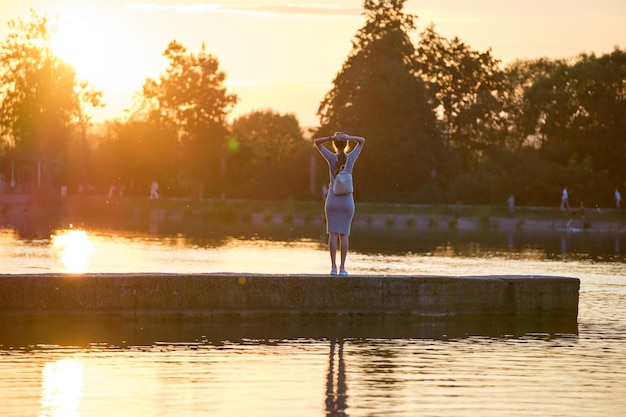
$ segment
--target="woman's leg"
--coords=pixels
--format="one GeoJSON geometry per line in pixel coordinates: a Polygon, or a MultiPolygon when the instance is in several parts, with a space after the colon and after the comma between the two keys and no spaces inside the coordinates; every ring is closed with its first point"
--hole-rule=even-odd
{"type": "Polygon", "coordinates": [[[340,271],[345,271],[345,263],[348,251],[349,243],[349,236],[346,234],[341,234],[339,235],[340,243],[340,252],[341,250],[340,259],[340,271]]]}
{"type": "Polygon", "coordinates": [[[337,243],[338,243],[339,234],[335,233],[330,233],[329,235],[329,239],[328,243],[330,256],[331,260],[331,270],[333,271],[337,271],[336,262],[337,243]]]}

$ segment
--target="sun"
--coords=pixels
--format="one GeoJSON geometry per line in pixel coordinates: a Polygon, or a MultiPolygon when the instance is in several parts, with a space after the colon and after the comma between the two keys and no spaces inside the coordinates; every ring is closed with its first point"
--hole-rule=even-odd
{"type": "Polygon", "coordinates": [[[119,71],[119,67],[123,58],[121,46],[124,42],[126,35],[107,12],[103,9],[91,7],[75,7],[61,10],[58,15],[58,31],[51,36],[51,49],[57,56],[74,67],[78,78],[88,81],[96,87],[102,89],[108,87],[119,71]]]}
{"type": "Polygon", "coordinates": [[[58,9],[54,15],[58,20],[57,30],[51,36],[50,45],[52,52],[75,69],[77,78],[82,81],[87,81],[93,87],[103,92],[105,105],[112,104],[121,97],[129,97],[140,88],[145,75],[139,72],[142,46],[141,41],[137,35],[137,24],[128,18],[121,10],[110,8],[104,5],[73,5],[58,9]]]}

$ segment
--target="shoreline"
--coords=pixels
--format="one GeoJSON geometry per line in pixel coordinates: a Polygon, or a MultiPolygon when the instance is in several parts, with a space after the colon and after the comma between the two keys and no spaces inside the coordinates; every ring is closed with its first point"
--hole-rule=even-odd
{"type": "MultiPolygon", "coordinates": [[[[262,225],[324,225],[323,201],[273,201],[212,199],[200,200],[163,198],[158,200],[151,200],[146,197],[123,197],[79,196],[60,198],[51,203],[39,204],[29,200],[24,196],[0,195],[0,226],[19,223],[26,219],[47,220],[70,224],[93,223],[115,219],[146,219],[151,222],[175,222],[200,221],[239,224],[262,225]]],[[[511,216],[505,206],[427,205],[371,203],[357,203],[352,227],[364,227],[398,229],[416,229],[503,230],[508,231],[521,230],[567,232],[607,232],[626,233],[626,211],[614,209],[597,209],[561,211],[557,208],[543,207],[519,207],[511,216]]]]}

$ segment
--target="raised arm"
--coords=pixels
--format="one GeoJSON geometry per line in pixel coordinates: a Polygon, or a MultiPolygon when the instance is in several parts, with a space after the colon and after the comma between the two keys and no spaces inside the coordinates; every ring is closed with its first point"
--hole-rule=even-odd
{"type": "Polygon", "coordinates": [[[321,147],[323,143],[329,142],[336,138],[334,137],[336,136],[329,136],[325,137],[322,137],[314,139],[314,145],[318,147],[319,148],[321,147]]]}
{"type": "Polygon", "coordinates": [[[365,138],[358,136],[351,135],[341,132],[336,132],[333,136],[322,137],[314,139],[314,143],[319,149],[323,143],[329,142],[335,140],[355,141],[361,146],[365,143],[365,138]]]}
{"type": "Polygon", "coordinates": [[[358,136],[351,135],[341,132],[340,132],[336,134],[334,138],[337,139],[341,139],[349,141],[351,140],[359,143],[359,145],[363,145],[365,141],[365,138],[358,136]]]}

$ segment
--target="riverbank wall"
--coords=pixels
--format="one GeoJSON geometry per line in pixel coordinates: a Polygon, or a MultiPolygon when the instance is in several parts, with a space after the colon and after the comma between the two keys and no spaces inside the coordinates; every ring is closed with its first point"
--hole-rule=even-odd
{"type": "MultiPolygon", "coordinates": [[[[59,227],[86,224],[93,225],[124,221],[148,221],[152,223],[179,223],[186,224],[199,222],[248,225],[255,227],[262,225],[282,225],[297,226],[324,225],[323,202],[220,200],[196,200],[168,198],[153,200],[146,198],[85,196],[59,198],[48,204],[37,204],[24,196],[0,195],[0,226],[9,225],[26,230],[30,224],[43,224],[48,222],[59,227]]],[[[413,229],[417,230],[440,228],[464,230],[471,229],[485,229],[572,232],[626,232],[626,219],[622,211],[613,209],[561,210],[545,207],[520,207],[513,213],[509,213],[501,207],[490,206],[381,204],[357,203],[353,226],[402,230],[413,229]]]]}

